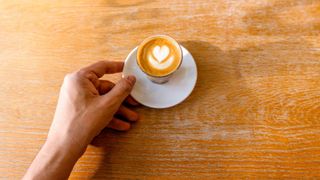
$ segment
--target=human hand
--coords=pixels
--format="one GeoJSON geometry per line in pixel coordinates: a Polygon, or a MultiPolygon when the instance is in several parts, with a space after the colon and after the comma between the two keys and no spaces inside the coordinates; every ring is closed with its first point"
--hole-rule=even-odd
{"type": "MultiPolygon", "coordinates": [[[[134,105],[138,104],[129,96],[128,96],[135,82],[135,76],[130,76],[123,78],[116,84],[106,80],[98,79],[105,74],[116,73],[122,71],[123,67],[123,62],[100,61],[100,62],[93,64],[78,71],[67,75],[64,80],[60,93],[55,115],[48,136],[48,141],[52,140],[54,141],[61,140],[78,149],[82,154],[86,147],[92,140],[96,136],[106,127],[122,131],[130,130],[130,121],[132,122],[138,120],[138,114],[130,109],[121,104],[125,101],[129,104],[134,105]],[[122,121],[119,117],[120,117],[128,121],[122,121]]],[[[72,147],[72,149],[77,153],[79,152],[72,147]]]]}
{"type": "Polygon", "coordinates": [[[67,179],[74,165],[78,159],[84,152],[87,146],[92,140],[96,136],[106,127],[109,127],[117,130],[124,131],[130,129],[130,124],[127,120],[132,122],[138,120],[138,114],[121,104],[125,101],[132,105],[139,105],[129,96],[128,96],[135,82],[135,76],[130,76],[121,79],[116,85],[106,80],[100,80],[99,78],[106,74],[121,72],[124,63],[120,62],[102,61],[84,68],[76,72],[67,75],[64,80],[63,84],[61,88],[58,102],[53,122],[50,128],[47,140],[35,158],[24,177],[24,179],[67,179]],[[119,115],[127,121],[124,121],[114,115],[119,115]]]}

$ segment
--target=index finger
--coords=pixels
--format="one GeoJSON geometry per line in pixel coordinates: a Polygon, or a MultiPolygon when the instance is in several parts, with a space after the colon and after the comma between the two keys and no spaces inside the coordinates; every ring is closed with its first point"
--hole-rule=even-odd
{"type": "Polygon", "coordinates": [[[99,61],[99,62],[92,64],[82,69],[85,73],[92,72],[99,78],[103,76],[105,74],[117,73],[122,71],[124,64],[123,62],[115,61],[99,61]]]}

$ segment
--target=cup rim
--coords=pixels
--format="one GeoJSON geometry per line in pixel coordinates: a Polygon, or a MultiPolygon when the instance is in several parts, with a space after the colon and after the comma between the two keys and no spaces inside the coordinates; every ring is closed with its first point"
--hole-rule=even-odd
{"type": "Polygon", "coordinates": [[[175,39],[168,35],[160,34],[158,35],[153,35],[146,38],[138,45],[136,57],[136,62],[140,69],[141,70],[147,75],[156,78],[162,78],[167,77],[171,75],[178,70],[182,63],[183,59],[183,54],[182,49],[179,43],[175,39]],[[139,52],[141,49],[141,45],[142,45],[151,40],[158,37],[161,37],[167,39],[168,39],[174,43],[178,48],[180,51],[180,60],[179,64],[173,71],[168,74],[164,75],[161,76],[153,75],[145,71],[140,65],[138,61],[138,58],[139,52]]]}

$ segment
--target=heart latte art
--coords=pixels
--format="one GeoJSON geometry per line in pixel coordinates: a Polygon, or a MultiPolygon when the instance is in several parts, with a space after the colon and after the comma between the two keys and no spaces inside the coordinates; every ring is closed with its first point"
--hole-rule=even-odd
{"type": "Polygon", "coordinates": [[[179,45],[173,40],[167,39],[163,37],[155,37],[155,38],[141,44],[139,47],[137,55],[137,60],[140,67],[147,73],[154,76],[164,76],[169,74],[177,69],[180,64],[181,58],[181,51],[179,45]]]}
{"type": "Polygon", "coordinates": [[[170,56],[170,50],[167,46],[163,45],[165,46],[155,46],[153,49],[152,53],[150,53],[147,55],[147,59],[148,59],[150,65],[156,69],[160,69],[159,70],[165,69],[169,67],[173,64],[174,56],[171,54],[170,56]]]}

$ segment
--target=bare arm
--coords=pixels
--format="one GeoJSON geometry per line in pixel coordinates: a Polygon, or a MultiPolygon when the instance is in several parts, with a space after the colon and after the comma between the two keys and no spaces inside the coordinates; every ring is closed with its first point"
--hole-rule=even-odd
{"type": "Polygon", "coordinates": [[[138,114],[122,104],[124,100],[133,105],[138,105],[135,101],[128,96],[136,80],[132,75],[122,79],[116,84],[105,80],[98,79],[107,73],[116,73],[121,71],[123,67],[123,62],[115,62],[101,61],[66,76],[62,85],[56,110],[53,122],[50,128],[47,140],[32,163],[23,179],[67,179],[72,171],[73,167],[77,161],[85,151],[88,145],[96,135],[97,136],[106,126],[121,131],[127,131],[130,127],[129,121],[134,121],[138,120],[138,114]],[[113,115],[117,114],[128,121],[123,121],[113,115]]]}

